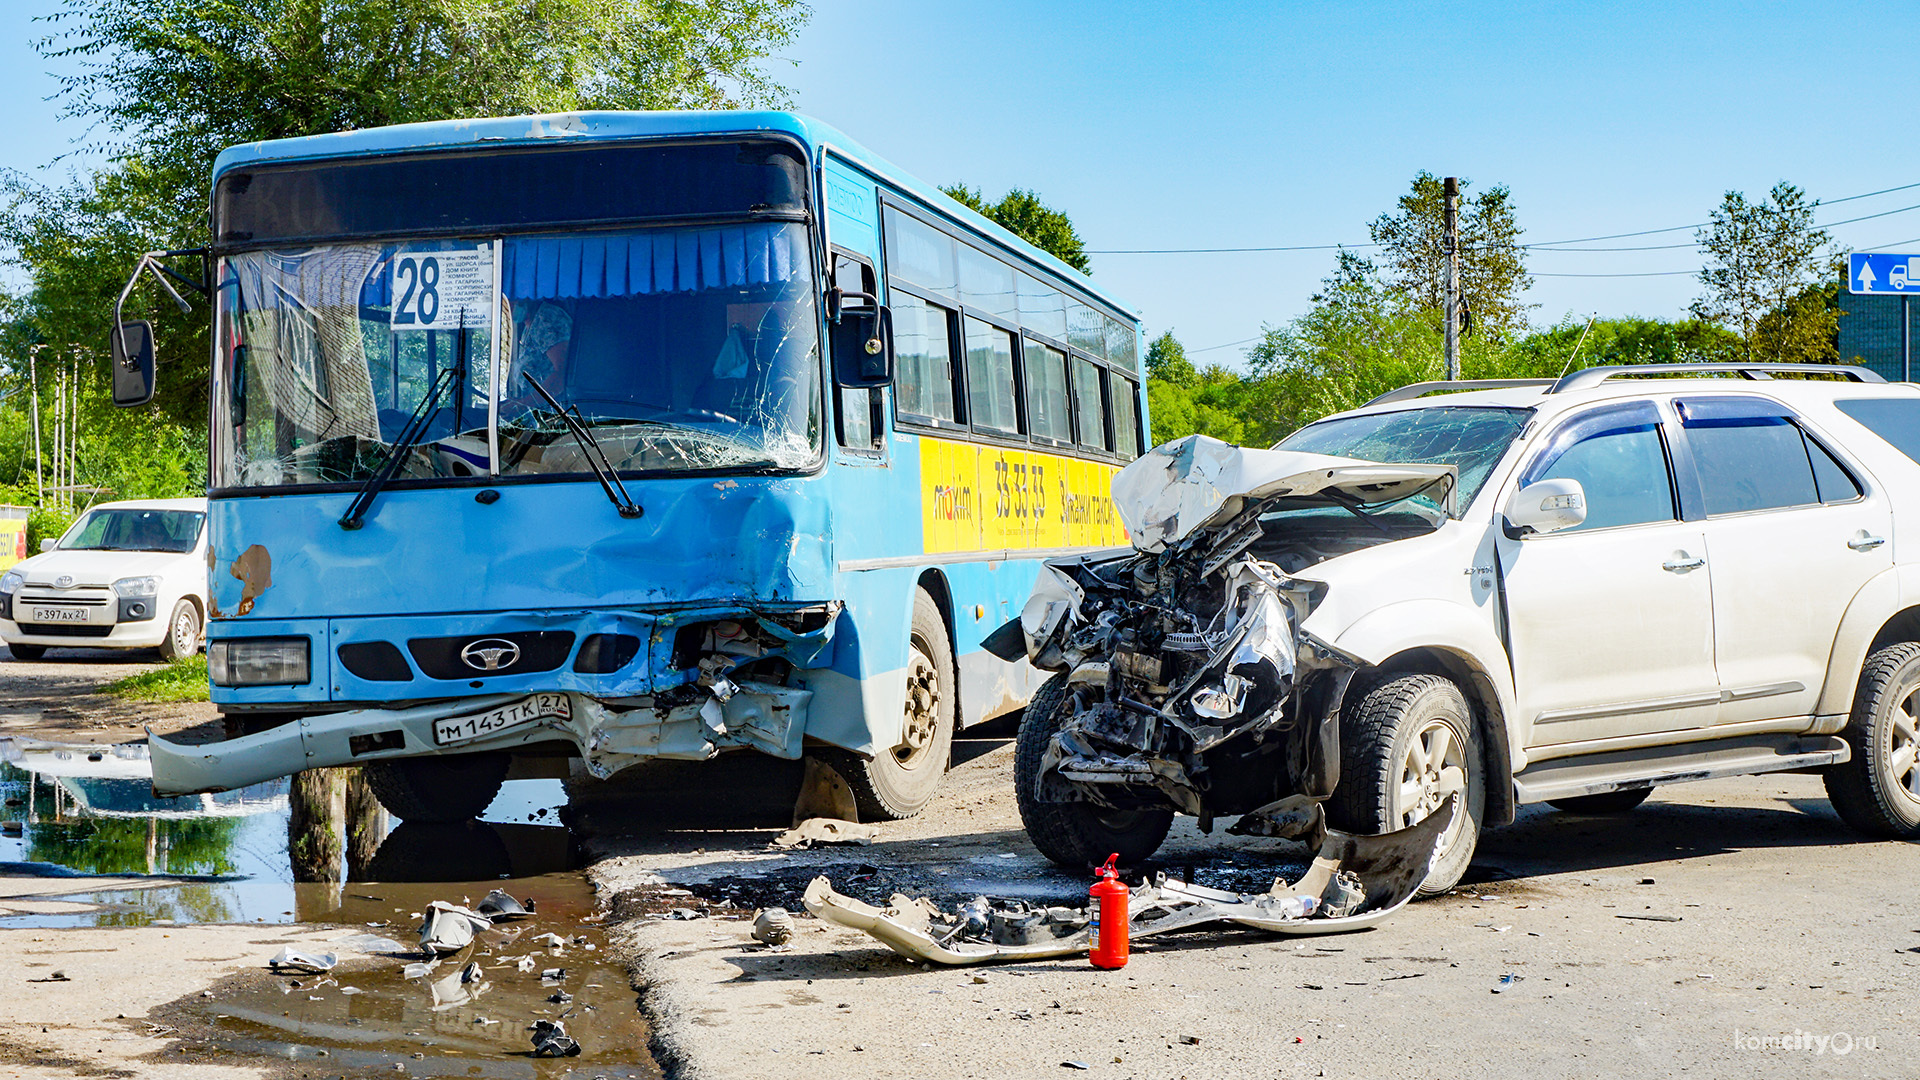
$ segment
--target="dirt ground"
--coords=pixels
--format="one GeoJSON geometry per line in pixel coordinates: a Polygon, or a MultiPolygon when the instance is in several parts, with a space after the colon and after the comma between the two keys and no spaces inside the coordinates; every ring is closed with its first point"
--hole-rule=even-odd
{"type": "MultiPolygon", "coordinates": [[[[622,930],[671,1077],[1009,1077],[1080,1071],[1113,1077],[1920,1076],[1920,1006],[1911,992],[1920,973],[1920,915],[1913,906],[1914,846],[1861,841],[1832,815],[1816,776],[1773,776],[1672,786],[1629,815],[1600,818],[1535,809],[1484,838],[1468,888],[1412,907],[1381,929],[1342,936],[1285,940],[1243,930],[1202,930],[1139,943],[1126,969],[1101,973],[1080,960],[973,969],[927,969],[896,957],[864,936],[801,917],[791,952],[773,953],[749,939],[745,917],[754,905],[777,901],[797,912],[804,882],[823,871],[844,891],[881,901],[894,890],[940,896],[1084,897],[1085,881],[1052,870],[1023,838],[1010,793],[1011,746],[975,741],[925,816],[884,826],[875,844],[785,854],[769,850],[794,773],[770,768],[754,786],[715,773],[702,785],[683,785],[672,771],[575,794],[590,850],[607,856],[590,871],[627,919],[622,930]],[[706,908],[704,920],[658,918],[668,905],[706,908]],[[724,809],[709,801],[716,789],[731,793],[724,809]]],[[[1302,863],[1303,848],[1287,841],[1203,835],[1183,820],[1161,857],[1177,876],[1188,862],[1202,881],[1258,888],[1302,863]]]]}
{"type": "Polygon", "coordinates": [[[54,649],[41,661],[20,661],[0,646],[0,735],[77,743],[113,743],[143,740],[146,728],[170,735],[190,730],[213,738],[218,730],[218,712],[210,703],[164,704],[130,702],[94,692],[100,685],[165,666],[152,650],[54,649]]]}

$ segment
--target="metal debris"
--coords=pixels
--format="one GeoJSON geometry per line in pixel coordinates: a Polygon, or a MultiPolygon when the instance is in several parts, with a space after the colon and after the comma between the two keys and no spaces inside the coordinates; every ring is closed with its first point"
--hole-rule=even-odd
{"type": "Polygon", "coordinates": [[[334,953],[316,955],[299,951],[285,946],[279,953],[268,961],[268,966],[276,972],[289,971],[312,973],[322,973],[332,970],[338,961],[334,953]]]}
{"type": "Polygon", "coordinates": [[[558,1021],[542,1019],[532,1024],[533,1057],[570,1057],[577,1056],[582,1052],[579,1043],[567,1034],[563,1024],[558,1021]]]}
{"type": "MultiPolygon", "coordinates": [[[[1457,795],[1428,817],[1405,829],[1377,836],[1351,836],[1315,822],[1317,856],[1303,877],[1290,885],[1278,879],[1266,894],[1241,894],[1195,886],[1161,875],[1132,891],[1129,898],[1130,937],[1136,939],[1209,922],[1228,921],[1285,935],[1320,935],[1366,928],[1382,924],[1412,899],[1458,806],[1457,795]],[[1320,898],[1336,892],[1345,906],[1356,890],[1363,898],[1349,914],[1335,917],[1319,913],[1320,898]]],[[[1016,902],[996,904],[982,897],[946,913],[928,900],[895,895],[887,908],[878,908],[834,891],[827,877],[816,877],[805,892],[805,905],[818,919],[864,932],[907,958],[952,966],[1059,957],[1086,952],[1090,943],[1085,911],[1065,908],[1033,908],[1016,902]]]]}

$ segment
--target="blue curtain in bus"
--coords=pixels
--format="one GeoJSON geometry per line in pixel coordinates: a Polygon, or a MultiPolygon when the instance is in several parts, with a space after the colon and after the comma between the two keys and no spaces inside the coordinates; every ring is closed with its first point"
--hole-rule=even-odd
{"type": "Polygon", "coordinates": [[[787,282],[798,276],[804,263],[803,226],[787,223],[758,223],[738,226],[551,238],[510,238],[506,241],[502,279],[504,291],[514,300],[610,297],[787,282]]]}

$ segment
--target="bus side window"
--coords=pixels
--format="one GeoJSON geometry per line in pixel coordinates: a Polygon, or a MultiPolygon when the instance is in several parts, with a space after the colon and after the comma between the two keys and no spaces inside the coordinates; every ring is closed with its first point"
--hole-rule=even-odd
{"type": "Polygon", "coordinates": [[[1108,448],[1103,397],[1104,370],[1084,358],[1075,357],[1073,361],[1072,380],[1077,436],[1080,445],[1105,452],[1108,448]]]}
{"type": "Polygon", "coordinates": [[[1139,456],[1138,399],[1138,386],[1131,380],[1116,373],[1111,378],[1115,443],[1114,450],[1124,460],[1129,461],[1139,456]]]}
{"type": "MultiPolygon", "coordinates": [[[[873,450],[880,448],[883,427],[880,415],[881,389],[841,386],[836,388],[840,445],[851,449],[873,450]]],[[[843,313],[839,322],[829,325],[834,371],[856,370],[873,328],[869,317],[873,306],[870,301],[849,297],[843,301],[843,313]]],[[[834,256],[833,284],[847,293],[878,295],[874,269],[862,260],[837,252],[834,256]]]]}

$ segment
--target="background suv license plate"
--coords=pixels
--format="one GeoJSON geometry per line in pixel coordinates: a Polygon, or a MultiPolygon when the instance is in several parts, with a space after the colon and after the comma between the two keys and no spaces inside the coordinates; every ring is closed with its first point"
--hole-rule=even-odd
{"type": "Polygon", "coordinates": [[[570,718],[570,700],[564,693],[541,693],[482,713],[438,720],[433,724],[436,744],[443,745],[476,739],[548,717],[570,718]]]}
{"type": "Polygon", "coordinates": [[[44,623],[84,623],[89,621],[89,614],[85,608],[31,608],[32,621],[44,623]]]}

